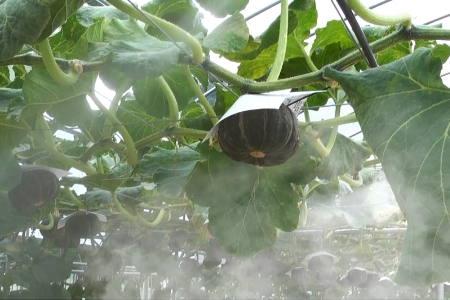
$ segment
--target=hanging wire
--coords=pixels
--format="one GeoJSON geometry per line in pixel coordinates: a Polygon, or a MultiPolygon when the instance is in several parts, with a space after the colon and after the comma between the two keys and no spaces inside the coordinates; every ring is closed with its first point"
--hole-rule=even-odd
{"type": "Polygon", "coordinates": [[[352,33],[349,29],[336,6],[334,0],[330,0],[338,13],[348,32],[353,41],[360,51],[365,59],[368,65],[372,68],[374,68],[378,66],[374,55],[362,30],[357,21],[355,16],[345,0],[336,0],[347,19],[359,43],[356,42],[354,37],[352,33]]]}

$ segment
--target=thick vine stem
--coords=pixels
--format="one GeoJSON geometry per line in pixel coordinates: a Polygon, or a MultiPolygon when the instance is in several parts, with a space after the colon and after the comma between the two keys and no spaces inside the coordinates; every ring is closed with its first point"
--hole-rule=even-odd
{"type": "Polygon", "coordinates": [[[39,131],[41,133],[44,140],[48,145],[54,148],[55,148],[55,144],[52,131],[48,125],[48,124],[43,115],[38,115],[36,118],[36,124],[35,129],[39,131]]]}
{"type": "MultiPolygon", "coordinates": [[[[124,93],[130,88],[134,81],[133,79],[125,79],[119,86],[117,89],[115,94],[111,102],[109,110],[110,111],[112,115],[116,116],[116,113],[118,109],[119,103],[119,102],[122,98],[124,93]]],[[[103,137],[106,139],[111,137],[112,133],[112,127],[113,125],[109,119],[106,119],[104,124],[103,133],[103,137]]]]}
{"type": "Polygon", "coordinates": [[[190,137],[199,139],[203,139],[206,136],[207,132],[205,131],[187,128],[182,128],[170,126],[163,130],[151,135],[136,142],[135,145],[136,149],[140,149],[154,142],[160,141],[163,138],[172,136],[177,137],[190,137]]]}
{"type": "Polygon", "coordinates": [[[316,128],[330,127],[333,126],[346,124],[358,122],[358,121],[355,114],[339,117],[335,117],[335,118],[318,121],[309,122],[309,123],[299,121],[298,123],[300,128],[307,128],[308,126],[312,126],[316,128]]]}
{"type": "Polygon", "coordinates": [[[64,189],[67,195],[70,199],[77,207],[81,209],[86,210],[86,206],[81,202],[77,199],[68,186],[64,186],[64,189]]]}
{"type": "Polygon", "coordinates": [[[288,12],[289,14],[288,5],[288,0],[281,0],[281,5],[280,26],[279,33],[277,50],[273,65],[268,77],[266,81],[269,82],[277,80],[280,74],[285,58],[287,42],[288,30],[288,12]]]}
{"type": "Polygon", "coordinates": [[[319,132],[315,131],[311,126],[307,126],[305,129],[305,133],[308,138],[309,141],[312,145],[318,152],[322,158],[323,158],[327,157],[330,153],[330,152],[323,144],[320,138],[320,136],[319,132]]]}
{"type": "Polygon", "coordinates": [[[104,106],[94,93],[92,93],[88,95],[90,96],[94,103],[111,123],[116,126],[123,139],[127,149],[123,149],[125,153],[126,151],[127,161],[131,166],[137,166],[137,152],[133,141],[130,135],[126,129],[120,121],[104,106]]]}
{"type": "Polygon", "coordinates": [[[37,141],[41,146],[55,158],[61,162],[62,163],[68,166],[73,167],[87,174],[87,175],[91,175],[95,174],[96,170],[92,167],[75,160],[61,153],[57,150],[56,150],[54,146],[47,144],[45,140],[41,138],[41,137],[37,132],[30,128],[28,134],[33,137],[33,139],[37,141]]]}
{"type": "Polygon", "coordinates": [[[110,139],[102,139],[94,144],[83,153],[78,159],[80,161],[86,163],[93,154],[100,150],[105,149],[112,149],[120,153],[122,153],[124,150],[126,146],[120,143],[115,142],[110,139]]]}
{"type": "Polygon", "coordinates": [[[384,15],[378,14],[365,6],[358,0],[346,0],[351,9],[364,20],[372,24],[376,25],[387,26],[400,24],[404,26],[408,29],[411,29],[412,22],[410,13],[404,13],[393,15],[384,15]]]}
{"type": "Polygon", "coordinates": [[[345,174],[338,177],[340,178],[340,179],[347,183],[352,187],[359,187],[363,185],[363,181],[362,176],[361,177],[358,173],[358,178],[359,179],[355,180],[351,178],[345,174]]]}
{"type": "Polygon", "coordinates": [[[139,223],[140,223],[146,227],[149,228],[153,228],[159,225],[162,220],[163,220],[165,213],[165,209],[163,208],[161,208],[155,220],[151,222],[149,222],[143,218],[139,213],[138,215],[139,223]]]}
{"type": "Polygon", "coordinates": [[[218,118],[214,110],[203,93],[200,89],[198,85],[195,81],[190,71],[190,69],[188,65],[183,65],[183,70],[186,77],[191,90],[193,90],[195,94],[206,111],[207,115],[209,116],[213,125],[217,123],[218,122],[218,118]]]}
{"type": "Polygon", "coordinates": [[[378,158],[374,158],[376,159],[369,160],[364,163],[364,167],[368,167],[382,163],[380,162],[382,161],[378,158]]]}
{"type": "MultiPolygon", "coordinates": [[[[243,78],[213,63],[206,58],[203,66],[206,70],[214,74],[247,93],[261,93],[286,89],[308,85],[320,82],[329,82],[329,79],[323,77],[323,71],[325,67],[318,71],[279,80],[275,82],[258,82],[243,78]]],[[[373,53],[377,53],[388,48],[405,41],[416,40],[450,40],[450,30],[446,29],[434,28],[427,26],[412,26],[411,30],[408,30],[404,27],[374,42],[369,44],[373,53]]],[[[355,50],[338,60],[326,66],[338,70],[343,70],[355,64],[363,59],[359,50],[355,50]]]]}
{"type": "Polygon", "coordinates": [[[57,82],[62,85],[71,85],[75,84],[83,70],[82,66],[79,63],[72,61],[69,64],[69,70],[67,74],[61,70],[56,62],[52,52],[48,38],[47,38],[39,43],[39,48],[41,52],[43,62],[49,73],[53,79],[57,82]]]}
{"type": "Polygon", "coordinates": [[[117,212],[118,212],[127,219],[133,223],[137,222],[138,220],[138,216],[135,216],[133,215],[123,208],[119,201],[117,197],[116,191],[112,191],[114,192],[111,192],[114,208],[115,208],[117,212]]]}
{"type": "Polygon", "coordinates": [[[150,26],[154,26],[153,22],[166,32],[170,37],[176,40],[186,43],[190,48],[192,52],[194,60],[199,64],[203,63],[204,57],[202,47],[198,40],[193,36],[181,28],[171,23],[150,14],[144,11],[139,11],[134,7],[126,3],[122,0],[107,0],[113,6],[132,17],[150,26]]]}
{"type": "Polygon", "coordinates": [[[54,218],[52,213],[49,213],[47,217],[49,221],[49,224],[45,225],[41,224],[42,223],[37,223],[36,226],[38,229],[43,230],[51,230],[53,228],[54,224],[54,218]]]}
{"type": "Polygon", "coordinates": [[[178,126],[179,112],[179,110],[177,100],[172,90],[162,75],[155,78],[155,79],[162,91],[167,101],[169,109],[170,123],[171,126],[178,126]]]}

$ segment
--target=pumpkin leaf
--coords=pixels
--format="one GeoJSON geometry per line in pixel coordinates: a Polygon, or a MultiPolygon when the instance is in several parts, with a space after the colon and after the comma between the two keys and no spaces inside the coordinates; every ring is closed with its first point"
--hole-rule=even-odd
{"type": "MultiPolygon", "coordinates": [[[[265,75],[265,74],[272,64],[276,55],[278,38],[279,24],[279,19],[277,19],[266,31],[262,36],[261,43],[257,50],[230,58],[233,60],[242,60],[242,62],[238,68],[238,74],[247,78],[257,79],[265,75]],[[274,24],[278,21],[278,25],[274,24]]],[[[299,46],[309,35],[310,29],[315,27],[317,20],[317,11],[315,6],[311,6],[307,11],[289,11],[289,20],[288,37],[285,56],[285,61],[289,61],[293,58],[302,57],[302,52],[299,46]]]]}
{"type": "Polygon", "coordinates": [[[345,27],[342,22],[343,21],[337,20],[333,20],[328,22],[325,28],[320,28],[315,31],[316,37],[312,46],[311,51],[315,51],[318,47],[324,49],[328,45],[336,43],[340,43],[341,50],[348,49],[354,47],[354,44],[345,27]]]}
{"type": "Polygon", "coordinates": [[[0,160],[2,167],[0,170],[0,191],[9,191],[20,183],[22,175],[22,171],[17,161],[13,155],[11,151],[0,151],[0,160]]]}
{"type": "MultiPolygon", "coordinates": [[[[333,147],[329,155],[320,162],[317,169],[317,178],[330,180],[338,176],[345,174],[354,175],[362,169],[366,160],[372,153],[370,149],[339,133],[338,133],[333,147]]],[[[322,135],[321,139],[323,143],[327,143],[333,129],[327,129],[320,131],[322,135]]],[[[314,149],[312,154],[318,156],[318,154],[314,149]]]]}
{"type": "MultiPolygon", "coordinates": [[[[61,116],[64,112],[66,104],[72,105],[72,115],[81,116],[85,113],[86,107],[81,104],[77,106],[73,101],[87,101],[85,96],[94,90],[94,83],[97,76],[96,72],[83,73],[79,78],[75,84],[65,88],[61,88],[59,84],[49,75],[45,67],[35,67],[26,75],[23,87],[23,94],[26,105],[21,114],[21,119],[31,115],[40,114],[53,106],[53,111],[57,111],[57,115],[61,116]]],[[[62,119],[59,120],[64,123],[62,119]]]]}
{"type": "MultiPolygon", "coordinates": [[[[179,48],[171,42],[162,41],[147,34],[141,26],[134,20],[122,20],[112,19],[109,24],[104,30],[104,43],[93,43],[93,49],[89,54],[90,60],[96,60],[109,58],[110,62],[109,67],[120,71],[132,78],[138,79],[147,76],[152,77],[156,77],[161,75],[176,65],[178,61],[179,48]]],[[[183,44],[179,44],[183,48],[183,44]]]]}
{"type": "MultiPolygon", "coordinates": [[[[111,192],[103,189],[98,188],[94,188],[88,191],[84,194],[84,202],[88,208],[96,206],[94,204],[99,204],[107,206],[112,205],[112,201],[113,203],[111,192]]],[[[116,194],[119,202],[124,203],[129,203],[135,201],[142,193],[144,189],[142,186],[135,186],[133,187],[122,187],[118,188],[116,194]]]]}
{"type": "MultiPolygon", "coordinates": [[[[169,117],[169,109],[167,101],[162,90],[156,81],[150,77],[145,77],[147,78],[138,80],[133,86],[133,91],[137,101],[144,108],[146,113],[157,118],[169,117]]],[[[180,110],[184,110],[187,105],[192,98],[195,97],[195,93],[190,89],[186,89],[188,82],[181,67],[176,67],[166,72],[163,76],[174,94],[180,110]]],[[[207,80],[207,74],[203,71],[196,68],[191,68],[191,72],[203,85],[207,80]]]]}
{"type": "Polygon", "coordinates": [[[242,10],[248,5],[249,0],[230,0],[226,1],[216,0],[195,0],[201,7],[210,12],[216,17],[221,18],[225,17],[227,15],[231,15],[238,11],[242,10]]]}
{"type": "Polygon", "coordinates": [[[190,200],[201,206],[209,207],[209,221],[220,246],[229,253],[245,256],[250,256],[274,244],[276,239],[276,227],[286,231],[291,231],[296,228],[299,216],[298,203],[298,195],[294,192],[288,179],[284,176],[280,176],[281,170],[277,168],[259,169],[255,166],[236,162],[231,160],[223,154],[211,150],[206,152],[207,160],[198,163],[193,171],[185,188],[186,193],[190,200]]]}
{"type": "Polygon", "coordinates": [[[247,26],[246,22],[241,13],[236,13],[228,18],[212,31],[203,41],[203,45],[213,51],[220,54],[225,53],[233,53],[242,50],[247,44],[249,37],[249,30],[247,26]]]}
{"type": "Polygon", "coordinates": [[[365,139],[382,162],[384,171],[402,211],[407,218],[408,224],[400,264],[395,278],[398,283],[413,286],[443,282],[450,276],[450,258],[446,254],[450,244],[448,237],[450,226],[447,207],[450,203],[450,179],[447,172],[449,163],[450,152],[448,134],[450,121],[448,111],[450,100],[450,90],[441,82],[440,73],[442,66],[442,60],[435,56],[431,48],[419,48],[412,54],[392,63],[359,73],[343,73],[327,68],[324,75],[339,82],[348,95],[362,128],[365,139]]]}
{"type": "Polygon", "coordinates": [[[148,176],[153,176],[154,182],[157,186],[159,194],[170,197],[175,197],[180,193],[181,189],[185,186],[189,176],[194,168],[197,162],[204,159],[203,158],[200,153],[190,148],[191,147],[195,147],[195,143],[189,147],[182,147],[176,150],[172,150],[160,149],[152,153],[144,155],[140,163],[141,174],[148,176]]]}
{"type": "Polygon", "coordinates": [[[83,6],[76,11],[76,19],[81,26],[88,27],[92,25],[96,22],[95,19],[102,18],[106,21],[113,19],[124,20],[128,20],[129,16],[116,8],[111,6],[83,6]]]}
{"type": "Polygon", "coordinates": [[[40,1],[30,0],[5,0],[0,6],[0,22],[1,28],[0,49],[0,58],[1,60],[10,58],[19,53],[24,44],[33,44],[39,37],[46,26],[50,19],[49,7],[39,4],[40,1]]]}
{"type": "Polygon", "coordinates": [[[26,126],[23,123],[18,121],[18,115],[22,112],[23,104],[23,97],[22,90],[18,89],[0,88],[0,125],[2,126],[0,130],[0,151],[9,150],[18,145],[27,134],[26,126]]]}
{"type": "MultiPolygon", "coordinates": [[[[154,0],[142,6],[141,9],[151,14],[166,20],[182,28],[191,34],[196,35],[200,33],[206,35],[207,30],[202,24],[201,20],[202,16],[198,9],[192,1],[188,0],[154,0]]],[[[150,26],[146,31],[155,36],[163,36],[159,30],[150,26]]]]}
{"type": "Polygon", "coordinates": [[[151,135],[157,132],[161,131],[168,126],[170,121],[167,119],[158,119],[154,117],[148,115],[136,100],[122,100],[120,104],[119,108],[117,112],[117,117],[122,123],[125,127],[134,141],[137,141],[143,138],[151,135]]]}
{"type": "Polygon", "coordinates": [[[64,0],[62,1],[48,1],[49,3],[47,7],[50,14],[50,17],[48,21],[39,38],[39,41],[41,41],[48,37],[58,28],[73,14],[81,7],[82,7],[85,1],[83,0],[64,0]]]}

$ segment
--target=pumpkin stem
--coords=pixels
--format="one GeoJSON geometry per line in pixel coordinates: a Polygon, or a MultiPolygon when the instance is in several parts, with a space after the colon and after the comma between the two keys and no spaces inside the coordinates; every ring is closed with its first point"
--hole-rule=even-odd
{"type": "Polygon", "coordinates": [[[200,102],[206,111],[207,114],[210,118],[213,125],[215,125],[218,121],[218,119],[214,110],[207,99],[203,93],[200,89],[198,85],[195,81],[190,71],[190,69],[188,65],[184,65],[183,70],[190,87],[194,92],[198,98],[200,102]]]}
{"type": "Polygon", "coordinates": [[[278,42],[277,50],[274,62],[272,68],[268,77],[266,81],[270,82],[271,81],[276,81],[280,75],[281,71],[285,58],[287,42],[288,30],[288,16],[289,12],[288,7],[288,0],[281,0],[281,7],[280,24],[278,42]]]}
{"type": "Polygon", "coordinates": [[[358,179],[356,180],[351,178],[345,174],[338,177],[342,180],[347,183],[351,186],[354,187],[358,187],[362,186],[363,182],[362,176],[358,173],[358,179]]]}
{"type": "Polygon", "coordinates": [[[135,146],[133,141],[129,133],[120,121],[116,117],[116,116],[109,111],[109,109],[104,106],[94,93],[88,93],[93,102],[111,123],[116,126],[123,139],[126,146],[125,153],[127,157],[127,162],[132,166],[137,166],[137,154],[135,146]]]}
{"type": "Polygon", "coordinates": [[[325,147],[320,139],[320,135],[318,131],[313,130],[311,126],[307,126],[305,130],[305,134],[307,135],[309,141],[318,152],[322,158],[326,157],[330,154],[330,150],[329,150],[325,147]]]}
{"type": "Polygon", "coordinates": [[[46,68],[48,72],[54,80],[58,83],[62,85],[72,85],[76,83],[80,75],[83,71],[81,64],[77,61],[71,61],[69,64],[69,72],[67,73],[63,72],[59,67],[56,62],[52,52],[50,44],[48,38],[46,38],[41,42],[39,44],[39,49],[41,52],[42,59],[46,68]]]}
{"type": "MultiPolygon", "coordinates": [[[[127,78],[121,83],[117,89],[115,94],[111,102],[109,109],[110,113],[115,116],[119,105],[119,102],[126,91],[130,88],[134,81],[135,80],[131,79],[127,78]]],[[[113,125],[111,121],[107,118],[106,118],[104,123],[103,132],[103,137],[106,139],[110,139],[112,134],[113,125]]]]}

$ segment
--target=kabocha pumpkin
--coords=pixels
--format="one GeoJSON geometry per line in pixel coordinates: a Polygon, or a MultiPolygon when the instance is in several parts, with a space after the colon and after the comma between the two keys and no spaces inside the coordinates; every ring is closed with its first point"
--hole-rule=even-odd
{"type": "Polygon", "coordinates": [[[89,238],[93,237],[100,232],[102,223],[96,214],[91,213],[84,211],[78,211],[77,213],[70,215],[67,219],[65,223],[65,231],[66,235],[70,236],[70,237],[78,239],[83,238],[89,238]]]}
{"type": "Polygon", "coordinates": [[[33,169],[29,170],[24,170],[22,173],[21,183],[8,192],[9,199],[13,207],[18,211],[31,213],[41,206],[48,203],[52,202],[57,196],[59,194],[60,186],[58,177],[50,171],[43,169],[33,169]]]}
{"type": "Polygon", "coordinates": [[[218,137],[223,153],[233,160],[254,165],[263,166],[273,166],[281,164],[287,161],[297,151],[299,144],[299,131],[297,123],[297,118],[290,108],[282,104],[279,109],[264,109],[245,111],[230,116],[219,123],[218,137]]]}

